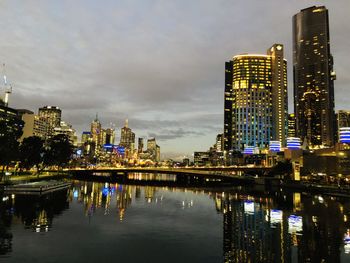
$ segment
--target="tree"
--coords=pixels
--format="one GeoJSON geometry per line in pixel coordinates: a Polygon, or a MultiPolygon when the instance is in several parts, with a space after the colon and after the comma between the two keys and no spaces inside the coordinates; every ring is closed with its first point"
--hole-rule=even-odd
{"type": "Polygon", "coordinates": [[[22,136],[23,121],[19,119],[9,118],[10,119],[0,120],[0,165],[2,165],[2,171],[0,175],[0,181],[2,181],[4,173],[6,167],[6,171],[11,162],[16,161],[18,157],[18,145],[19,147],[18,139],[22,136]]]}
{"type": "Polygon", "coordinates": [[[44,143],[42,139],[40,137],[36,136],[32,136],[30,137],[24,138],[19,148],[20,154],[21,167],[27,169],[29,169],[36,165],[37,169],[38,171],[39,169],[39,164],[42,162],[44,153],[44,146],[43,148],[44,143]]]}
{"type": "Polygon", "coordinates": [[[47,165],[56,165],[60,167],[62,167],[67,164],[68,164],[72,156],[74,147],[73,146],[69,140],[68,136],[61,134],[59,134],[49,139],[45,148],[44,160],[44,164],[47,165]]]}

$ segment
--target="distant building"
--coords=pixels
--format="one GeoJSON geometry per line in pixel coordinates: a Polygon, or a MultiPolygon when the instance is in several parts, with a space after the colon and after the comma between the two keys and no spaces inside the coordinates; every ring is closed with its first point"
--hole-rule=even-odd
{"type": "Polygon", "coordinates": [[[23,128],[23,124],[24,125],[17,110],[6,106],[3,104],[1,105],[0,103],[0,121],[11,122],[9,121],[14,121],[14,127],[8,127],[9,129],[15,128],[13,129],[23,128]]]}
{"type": "Polygon", "coordinates": [[[149,158],[155,162],[159,162],[160,160],[160,148],[156,143],[156,139],[154,138],[152,138],[147,140],[147,151],[151,157],[149,158]]]}
{"type": "Polygon", "coordinates": [[[133,153],[135,146],[135,133],[132,132],[131,128],[128,127],[128,120],[125,121],[125,125],[122,129],[121,127],[121,133],[120,144],[118,145],[125,147],[125,149],[127,152],[127,156],[131,156],[133,153]]]}
{"type": "Polygon", "coordinates": [[[337,129],[338,137],[337,135],[338,141],[338,142],[343,143],[345,142],[348,143],[350,142],[350,111],[340,110],[337,113],[337,129]]]}
{"type": "Polygon", "coordinates": [[[56,127],[60,127],[61,117],[62,112],[60,108],[55,106],[45,106],[41,108],[39,108],[38,114],[40,118],[44,118],[48,124],[48,128],[47,137],[49,138],[53,136],[55,126],[56,127]]]}
{"type": "Polygon", "coordinates": [[[107,144],[109,144],[114,145],[115,141],[115,130],[112,128],[108,128],[106,129],[102,129],[102,145],[107,144]]]}
{"type": "Polygon", "coordinates": [[[210,159],[209,152],[194,152],[194,165],[197,166],[203,166],[210,165],[210,159]]]}
{"type": "Polygon", "coordinates": [[[144,139],[142,138],[138,138],[138,152],[139,154],[143,152],[144,144],[144,139]]]}
{"type": "Polygon", "coordinates": [[[53,136],[60,135],[58,134],[66,135],[69,139],[70,142],[75,146],[77,146],[77,138],[75,130],[71,127],[73,126],[63,121],[61,121],[59,127],[55,127],[54,130],[53,136]]]}
{"type": "Polygon", "coordinates": [[[224,135],[222,134],[218,134],[216,137],[216,142],[215,147],[217,152],[222,152],[224,148],[224,135]]]}
{"type": "Polygon", "coordinates": [[[100,150],[102,139],[102,127],[97,115],[96,114],[96,118],[91,122],[90,128],[91,136],[91,140],[94,145],[95,153],[96,153],[100,150]]]}
{"type": "Polygon", "coordinates": [[[336,77],[333,67],[333,58],[330,51],[330,40],[328,10],[323,6],[313,6],[302,10],[293,17],[293,50],[294,80],[294,111],[296,119],[296,136],[301,138],[302,142],[306,141],[311,148],[322,146],[334,146],[335,130],[334,95],[334,81],[336,77]]]}
{"type": "Polygon", "coordinates": [[[28,137],[35,136],[39,137],[44,140],[46,140],[48,133],[49,125],[46,118],[38,116],[33,113],[24,113],[21,117],[24,123],[23,132],[22,137],[21,135],[20,141],[23,141],[23,139],[28,137]]]}
{"type": "Polygon", "coordinates": [[[288,121],[287,82],[287,62],[284,58],[283,51],[283,45],[279,44],[275,44],[267,51],[267,55],[251,54],[245,54],[234,56],[231,62],[226,62],[225,81],[224,132],[224,149],[226,153],[230,151],[240,151],[249,146],[263,148],[267,147],[270,140],[280,141],[283,146],[287,137],[288,121]]]}

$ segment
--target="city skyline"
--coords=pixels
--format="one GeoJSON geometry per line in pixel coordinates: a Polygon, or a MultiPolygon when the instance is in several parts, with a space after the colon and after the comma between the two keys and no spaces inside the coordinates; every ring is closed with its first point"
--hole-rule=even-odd
{"type": "MultiPolygon", "coordinates": [[[[174,3],[160,3],[151,0],[148,5],[136,3],[123,3],[113,6],[76,3],[70,5],[53,1],[32,5],[19,5],[11,1],[2,4],[2,27],[6,38],[0,50],[1,62],[6,63],[6,73],[14,88],[10,98],[9,107],[35,109],[47,105],[56,105],[64,111],[65,119],[74,126],[79,134],[87,128],[97,111],[104,126],[113,121],[119,129],[127,117],[138,137],[156,137],[162,147],[162,151],[169,155],[191,154],[196,150],[205,150],[215,142],[215,136],[223,131],[223,120],[224,62],[238,54],[245,53],[263,53],[271,43],[282,43],[285,47],[285,54],[290,66],[292,62],[292,16],[301,10],[313,5],[326,5],[330,18],[331,51],[334,57],[337,80],[335,84],[335,109],[347,109],[349,99],[346,95],[347,84],[350,80],[346,73],[349,41],[342,35],[348,27],[346,12],[350,4],[344,1],[329,3],[322,1],[288,1],[280,10],[278,1],[269,1],[232,4],[227,1],[216,3],[205,2],[191,3],[181,1],[174,3]],[[74,17],[79,10],[79,18],[74,17]]],[[[293,87],[292,68],[288,67],[289,110],[293,109],[293,87]]]]}

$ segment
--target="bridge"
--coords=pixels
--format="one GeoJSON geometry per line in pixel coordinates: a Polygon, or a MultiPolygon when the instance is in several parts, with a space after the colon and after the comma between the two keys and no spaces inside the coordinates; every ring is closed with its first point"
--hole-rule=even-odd
{"type": "Polygon", "coordinates": [[[132,182],[137,180],[130,179],[128,175],[134,173],[172,174],[176,176],[175,182],[178,184],[211,184],[220,182],[221,183],[229,182],[244,183],[251,183],[257,180],[257,178],[266,176],[272,169],[272,167],[256,167],[239,166],[235,167],[200,167],[178,168],[152,167],[124,167],[118,168],[114,167],[106,168],[93,168],[95,169],[81,168],[69,169],[68,172],[76,178],[81,179],[92,179],[125,182],[132,182]]]}

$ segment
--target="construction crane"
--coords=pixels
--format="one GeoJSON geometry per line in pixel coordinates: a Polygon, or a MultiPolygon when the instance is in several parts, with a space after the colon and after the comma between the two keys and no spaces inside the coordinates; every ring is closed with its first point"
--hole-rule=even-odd
{"type": "Polygon", "coordinates": [[[12,85],[7,83],[7,78],[5,68],[5,64],[3,64],[3,73],[5,92],[4,103],[6,107],[8,106],[9,98],[9,96],[12,92],[12,85]]]}

